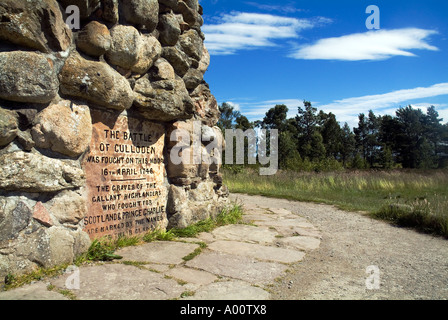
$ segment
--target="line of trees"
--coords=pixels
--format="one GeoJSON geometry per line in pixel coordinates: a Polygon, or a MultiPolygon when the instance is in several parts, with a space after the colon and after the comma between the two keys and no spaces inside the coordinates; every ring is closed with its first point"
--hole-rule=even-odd
{"type": "Polygon", "coordinates": [[[284,105],[277,105],[268,111],[263,120],[251,122],[231,105],[225,102],[220,106],[221,116],[218,125],[221,129],[240,129],[244,130],[258,128],[279,130],[279,165],[280,169],[315,171],[334,170],[345,168],[361,169],[376,168],[388,169],[397,168],[409,168],[428,169],[448,167],[448,123],[443,124],[435,107],[431,106],[425,115],[421,110],[409,106],[397,109],[395,116],[385,115],[375,115],[373,111],[369,111],[367,115],[363,113],[359,114],[358,121],[358,126],[352,129],[347,123],[341,126],[334,114],[315,109],[310,102],[304,101],[303,106],[299,106],[295,117],[288,118],[288,108],[284,105]]]}

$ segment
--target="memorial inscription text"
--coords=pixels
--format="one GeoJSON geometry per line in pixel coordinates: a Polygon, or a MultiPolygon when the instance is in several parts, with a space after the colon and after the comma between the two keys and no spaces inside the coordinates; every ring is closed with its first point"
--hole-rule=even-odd
{"type": "Polygon", "coordinates": [[[164,185],[165,171],[163,154],[165,135],[165,130],[162,125],[125,116],[119,116],[115,119],[108,113],[94,111],[91,116],[94,120],[92,140],[89,153],[84,157],[83,164],[86,173],[88,194],[88,214],[84,219],[84,229],[92,239],[106,235],[119,236],[125,235],[132,236],[147,232],[152,229],[166,227],[166,214],[165,210],[167,191],[164,185]]]}

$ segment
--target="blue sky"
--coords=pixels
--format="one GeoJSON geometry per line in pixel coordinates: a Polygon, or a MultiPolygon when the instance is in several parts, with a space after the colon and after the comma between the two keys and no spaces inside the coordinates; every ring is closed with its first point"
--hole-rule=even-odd
{"type": "Polygon", "coordinates": [[[396,109],[410,104],[425,111],[428,106],[435,105],[444,122],[448,122],[448,1],[417,1],[347,0],[329,1],[289,0],[283,1],[265,0],[261,1],[199,0],[204,9],[204,25],[202,29],[206,37],[206,45],[211,55],[211,64],[204,77],[219,103],[230,102],[251,120],[262,120],[266,112],[277,104],[286,104],[290,111],[290,116],[294,116],[304,100],[311,101],[314,106],[327,112],[333,112],[341,123],[347,122],[356,127],[358,114],[372,109],[378,114],[393,114],[396,109]],[[365,22],[372,13],[365,13],[368,5],[377,5],[380,13],[380,30],[368,30],[365,22]]]}

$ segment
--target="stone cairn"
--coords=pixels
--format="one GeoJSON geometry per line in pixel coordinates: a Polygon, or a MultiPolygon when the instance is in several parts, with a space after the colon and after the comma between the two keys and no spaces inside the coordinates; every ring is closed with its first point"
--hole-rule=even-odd
{"type": "MultiPolygon", "coordinates": [[[[94,126],[100,124],[112,130],[115,124],[124,119],[124,123],[136,121],[135,130],[145,137],[146,128],[162,128],[158,143],[163,162],[156,168],[161,179],[153,193],[147,192],[150,201],[156,202],[162,215],[151,228],[184,227],[217,214],[227,202],[228,190],[223,186],[218,164],[186,164],[174,165],[169,158],[170,151],[176,143],[169,140],[174,129],[185,129],[193,142],[196,128],[200,123],[199,132],[211,141],[222,141],[220,130],[215,126],[219,117],[218,105],[203,77],[210,63],[210,56],[204,44],[202,9],[197,0],[2,0],[0,4],[0,275],[28,272],[38,266],[49,267],[64,263],[71,263],[76,256],[86,251],[95,235],[86,232],[86,221],[105,220],[106,213],[99,214],[91,220],[85,220],[95,199],[110,201],[112,196],[92,197],[92,189],[99,192],[106,177],[96,176],[98,186],[89,186],[89,173],[85,165],[87,156],[99,142],[94,126]],[[70,29],[67,20],[70,14],[65,12],[69,5],[78,6],[80,15],[80,29],[70,29]]],[[[107,214],[107,219],[115,220],[115,229],[124,223],[124,212],[107,214]]],[[[202,153],[209,142],[201,142],[199,146],[202,153]]],[[[131,159],[115,156],[117,162],[131,159]]],[[[128,183],[128,188],[140,187],[136,184],[128,183]]]]}

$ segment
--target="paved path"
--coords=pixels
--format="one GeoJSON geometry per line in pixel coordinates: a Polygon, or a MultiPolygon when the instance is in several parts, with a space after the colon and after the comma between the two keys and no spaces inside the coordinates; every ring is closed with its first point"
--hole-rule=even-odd
{"type": "Polygon", "coordinates": [[[286,276],[275,283],[272,289],[271,299],[304,300],[372,300],[376,299],[387,300],[448,300],[448,239],[419,233],[412,229],[395,227],[384,221],[375,220],[360,212],[347,212],[328,205],[292,201],[255,196],[237,195],[241,203],[263,207],[268,206],[272,209],[279,208],[288,210],[305,218],[322,233],[321,245],[317,250],[309,251],[302,261],[292,265],[286,276]]]}
{"type": "MultiPolygon", "coordinates": [[[[254,196],[231,195],[244,205],[247,213],[244,218],[250,225],[236,225],[221,227],[210,233],[204,233],[193,239],[184,239],[180,242],[156,242],[137,247],[126,248],[118,252],[125,259],[116,262],[83,266],[79,269],[79,290],[69,290],[78,299],[178,299],[213,300],[217,299],[244,300],[361,299],[404,299],[408,300],[427,299],[448,299],[448,240],[418,233],[413,230],[395,227],[385,222],[374,220],[360,213],[346,212],[327,205],[305,203],[254,196]],[[184,258],[200,250],[199,254],[187,262],[184,258]]],[[[0,299],[67,299],[59,290],[75,284],[72,273],[54,279],[50,279],[11,291],[0,293],[0,299]],[[47,290],[50,283],[54,290],[47,290]]]]}
{"type": "Polygon", "coordinates": [[[124,248],[116,253],[124,258],[111,263],[105,263],[83,266],[62,276],[34,283],[18,289],[0,293],[0,300],[15,299],[66,299],[70,297],[82,300],[157,300],[180,299],[207,300],[264,300],[271,299],[272,289],[287,273],[293,266],[304,259],[307,253],[319,248],[321,236],[319,231],[303,217],[284,209],[246,203],[244,221],[248,224],[232,225],[217,228],[213,232],[199,234],[196,238],[182,239],[170,242],[154,242],[135,247],[124,248]]]}

